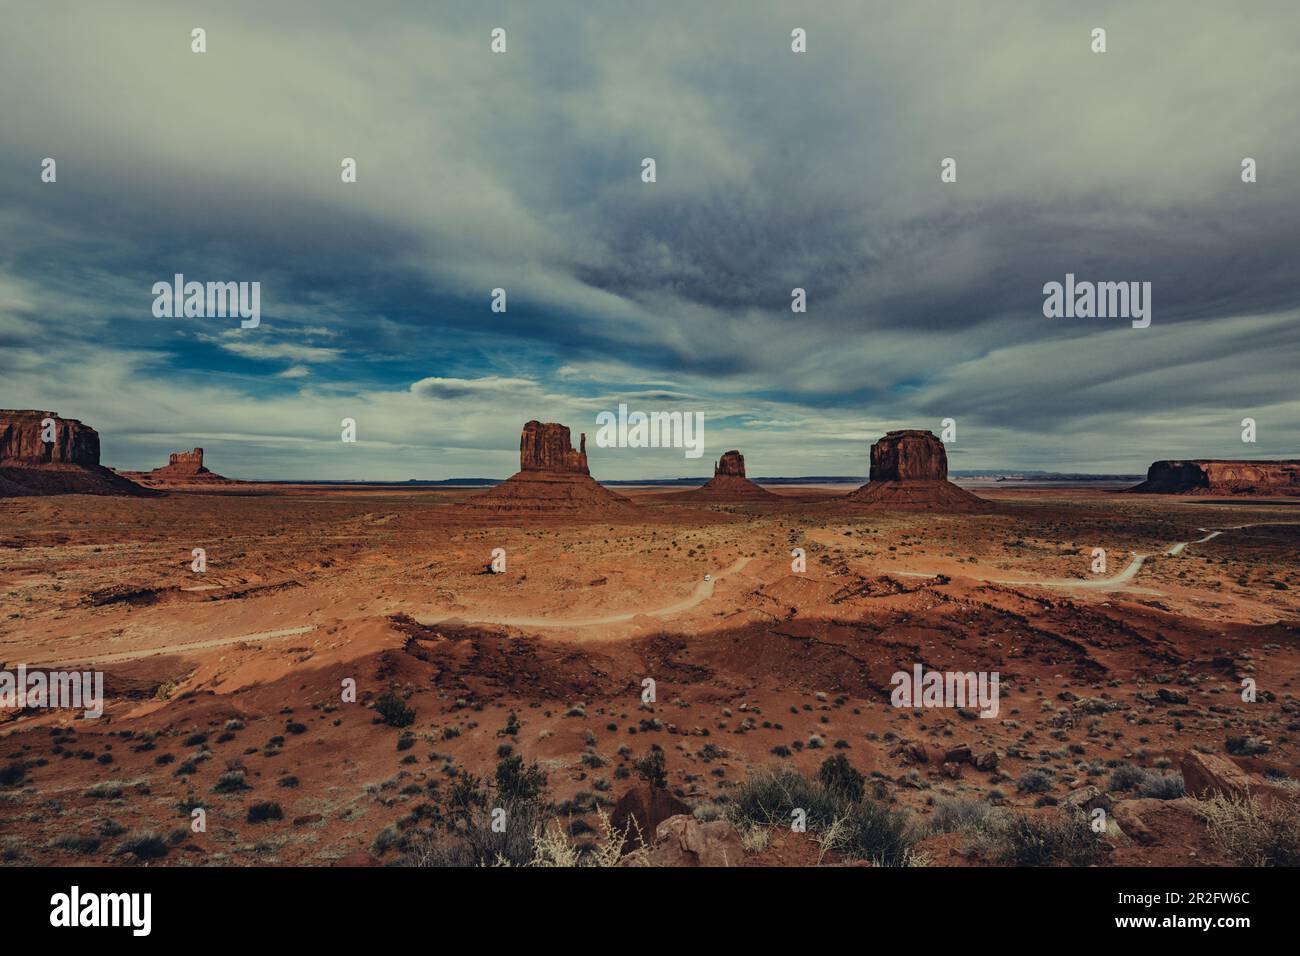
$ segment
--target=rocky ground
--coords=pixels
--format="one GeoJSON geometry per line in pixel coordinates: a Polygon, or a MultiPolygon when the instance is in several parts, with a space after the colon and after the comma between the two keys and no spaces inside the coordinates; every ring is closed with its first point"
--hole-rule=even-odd
{"type": "Polygon", "coordinates": [[[521,841],[487,846],[515,862],[618,861],[631,806],[648,844],[624,862],[804,865],[868,861],[963,866],[1013,863],[1208,864],[1287,861],[1296,835],[1274,811],[1297,791],[1300,657],[1300,512],[1280,502],[1192,500],[1057,488],[978,491],[995,506],[985,513],[914,513],[866,509],[834,489],[778,489],[777,499],[723,505],[633,491],[631,511],[589,520],[547,516],[505,521],[454,506],[473,491],[259,488],[257,494],[172,492],[156,499],[67,496],[0,500],[0,656],[6,665],[79,665],[105,671],[110,700],[99,721],[57,712],[0,712],[0,854],[9,863],[289,864],[463,862],[484,849],[472,836],[503,806],[521,841]],[[891,674],[913,667],[1000,673],[1001,703],[996,719],[950,708],[892,707],[891,674]],[[791,831],[790,810],[807,809],[807,832],[791,831]],[[206,550],[206,572],[191,571],[193,548],[206,550]],[[1241,699],[1245,678],[1258,688],[1253,703],[1241,699]],[[489,569],[496,549],[504,549],[505,571],[489,569]]]}

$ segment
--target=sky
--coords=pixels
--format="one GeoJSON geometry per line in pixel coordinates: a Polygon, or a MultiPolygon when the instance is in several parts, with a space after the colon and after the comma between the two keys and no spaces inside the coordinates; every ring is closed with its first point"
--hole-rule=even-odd
{"type": "Polygon", "coordinates": [[[741,449],[751,475],[866,475],[870,443],[890,429],[956,426],[950,468],[1141,474],[1156,458],[1300,458],[1300,123],[1300,4],[1172,2],[712,2],[134,2],[126,5],[0,0],[0,407],[55,411],[99,430],[104,463],[125,470],[160,466],[169,452],[202,445],[209,468],[231,477],[401,480],[507,476],[517,469],[520,426],[533,417],[587,432],[592,474],[609,480],[704,475],[723,450],[741,449]],[[1070,273],[1080,280],[1151,282],[1152,322],[1044,316],[1044,285],[1070,273]],[[181,272],[187,280],[260,282],[261,325],[221,317],[155,318],[153,286],[181,272]],[[704,451],[595,447],[597,414],[629,410],[704,414],[704,451]],[[356,420],[356,443],[340,441],[342,418],[356,420]],[[206,30],[207,53],[191,52],[193,28],[206,30]],[[791,311],[793,288],[806,289],[807,312],[791,311]],[[806,30],[807,53],[791,51],[793,29],[806,30]],[[940,181],[943,159],[956,159],[956,182],[940,181]],[[1242,182],[1243,158],[1256,160],[1257,182],[1242,182]],[[1245,417],[1256,420],[1257,442],[1240,440],[1245,417]],[[505,29],[506,53],[491,52],[493,29],[505,29]],[[356,182],[342,182],[343,158],[356,159],[356,182]],[[1106,29],[1106,53],[1092,52],[1094,28],[1106,29]],[[56,159],[56,182],[42,182],[43,159],[56,159]],[[491,310],[494,288],[506,289],[506,312],[491,310]],[[643,158],[656,160],[656,182],[642,181],[643,158]]]}

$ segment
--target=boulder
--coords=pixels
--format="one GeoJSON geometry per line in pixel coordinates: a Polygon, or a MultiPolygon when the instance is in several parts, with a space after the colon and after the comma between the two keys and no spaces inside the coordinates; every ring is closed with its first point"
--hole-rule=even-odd
{"type": "Polygon", "coordinates": [[[610,822],[615,829],[628,832],[624,847],[624,853],[636,848],[654,835],[662,822],[676,815],[691,813],[689,806],[665,789],[642,784],[629,790],[618,800],[611,813],[610,822]]]}
{"type": "Polygon", "coordinates": [[[1181,762],[1185,791],[1191,797],[1206,799],[1218,795],[1239,798],[1251,791],[1264,789],[1264,781],[1257,781],[1231,761],[1222,757],[1189,750],[1185,752],[1181,762]]]}
{"type": "Polygon", "coordinates": [[[655,840],[648,853],[650,865],[676,867],[731,867],[744,865],[745,852],[739,833],[730,822],[723,820],[700,822],[687,813],[670,817],[659,824],[655,832],[655,840]]]}

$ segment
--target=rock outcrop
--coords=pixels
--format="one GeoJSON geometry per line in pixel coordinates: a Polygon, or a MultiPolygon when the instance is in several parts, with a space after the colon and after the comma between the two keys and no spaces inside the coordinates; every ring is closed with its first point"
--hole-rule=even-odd
{"type": "Polygon", "coordinates": [[[526,423],[521,434],[520,449],[520,470],[526,472],[530,471],[589,475],[585,444],[585,433],[580,436],[580,447],[576,450],[572,447],[569,427],[556,423],[544,423],[534,420],[526,423]]]}
{"type": "Polygon", "coordinates": [[[775,500],[779,497],[746,478],[744,456],[737,450],[731,450],[724,453],[715,465],[714,476],[709,482],[697,489],[672,495],[673,501],[688,500],[730,502],[775,500]]]}
{"type": "Polygon", "coordinates": [[[534,420],[527,423],[522,430],[520,445],[520,471],[499,485],[464,501],[457,507],[462,513],[485,516],[504,515],[562,516],[578,519],[588,516],[596,518],[635,511],[628,499],[605,488],[589,476],[584,433],[577,450],[572,447],[569,427],[555,423],[542,423],[534,420]]]}
{"type": "Polygon", "coordinates": [[[1259,496],[1300,495],[1300,460],[1273,460],[1241,461],[1208,460],[1167,460],[1154,462],[1148,470],[1147,480],[1129,490],[1136,493],[1203,495],[1254,495],[1259,496]]]}
{"type": "Polygon", "coordinates": [[[60,418],[55,412],[30,410],[0,410],[0,496],[63,494],[130,495],[150,494],[146,489],[100,465],[100,440],[96,430],[79,421],[60,418]]]}
{"type": "Polygon", "coordinates": [[[649,849],[648,857],[650,865],[665,867],[735,867],[745,865],[745,852],[740,835],[732,823],[721,819],[703,823],[689,815],[675,815],[665,820],[657,826],[653,845],[649,849]]]}
{"type": "Polygon", "coordinates": [[[947,480],[948,471],[946,452],[943,444],[933,433],[923,430],[896,430],[888,433],[871,446],[869,482],[846,497],[853,502],[883,508],[943,511],[970,511],[985,508],[985,502],[947,480]]]}
{"type": "Polygon", "coordinates": [[[135,481],[149,487],[198,484],[196,485],[234,485],[243,483],[215,473],[204,467],[204,449],[196,447],[192,450],[171,453],[167,465],[143,473],[125,472],[123,474],[135,481]]]}
{"type": "Polygon", "coordinates": [[[648,785],[639,785],[627,790],[615,805],[610,816],[611,826],[625,834],[624,853],[646,844],[653,843],[657,829],[662,822],[674,816],[691,812],[689,806],[665,789],[648,785]]]}

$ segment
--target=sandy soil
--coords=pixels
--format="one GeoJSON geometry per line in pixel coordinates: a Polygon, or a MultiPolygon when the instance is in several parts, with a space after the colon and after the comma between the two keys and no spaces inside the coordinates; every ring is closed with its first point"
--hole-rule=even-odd
{"type": "MultiPolygon", "coordinates": [[[[0,851],[10,863],[115,863],[113,838],[92,849],[74,847],[71,836],[186,828],[190,799],[207,805],[209,829],[179,842],[162,864],[391,862],[379,834],[402,824],[462,773],[490,774],[503,744],[541,764],[572,819],[588,819],[632,785],[626,769],[654,743],[666,750],[670,788],[690,804],[720,803],[754,769],[784,762],[811,774],[829,753],[844,752],[888,800],[924,819],[938,796],[972,796],[1030,809],[1044,801],[1015,784],[1031,768],[1049,769],[1054,799],[1102,778],[1116,761],[1160,769],[1194,746],[1222,755],[1228,735],[1265,739],[1268,748],[1238,762],[1257,773],[1296,777],[1300,648],[1300,514],[1278,503],[1137,496],[1074,488],[978,490],[995,507],[983,514],[923,514],[857,509],[836,496],[849,489],[777,488],[774,501],[734,506],[675,501],[660,489],[617,489],[636,503],[632,515],[585,521],[480,521],[451,507],[475,491],[258,487],[255,493],[178,491],[153,499],[70,496],[0,500],[0,656],[6,667],[80,664],[104,670],[110,698],[104,718],[84,721],[66,712],[0,711],[0,764],[23,764],[23,777],[0,789],[0,851]],[[932,669],[1000,672],[1003,706],[997,719],[968,719],[950,709],[910,710],[889,706],[890,676],[919,662],[932,669]],[[409,745],[367,705],[393,688],[417,711],[409,745]],[[905,745],[997,754],[996,769],[917,762],[905,745]],[[283,805],[283,819],[249,824],[247,806],[266,800],[283,805]],[[247,790],[213,791],[230,767],[245,771],[247,790]],[[1257,680],[1260,699],[1242,703],[1241,678],[1257,680]],[[640,703],[643,678],[657,681],[657,704],[640,703]],[[207,572],[190,571],[191,548],[206,549],[207,572]],[[1093,548],[1107,550],[1107,571],[1093,574],[1093,548]],[[506,571],[490,571],[493,549],[506,549],[506,571]],[[793,548],[806,551],[807,571],[792,571],[793,548]],[[356,681],[357,703],[340,699],[345,680],[356,681]],[[1187,703],[1161,700],[1158,688],[1176,688],[1187,703]]],[[[1222,863],[1184,821],[1156,845],[1117,849],[1113,863],[1222,863]]],[[[784,835],[753,862],[816,861],[784,835]]],[[[929,853],[942,865],[967,862],[953,841],[935,837],[929,853]]]]}

